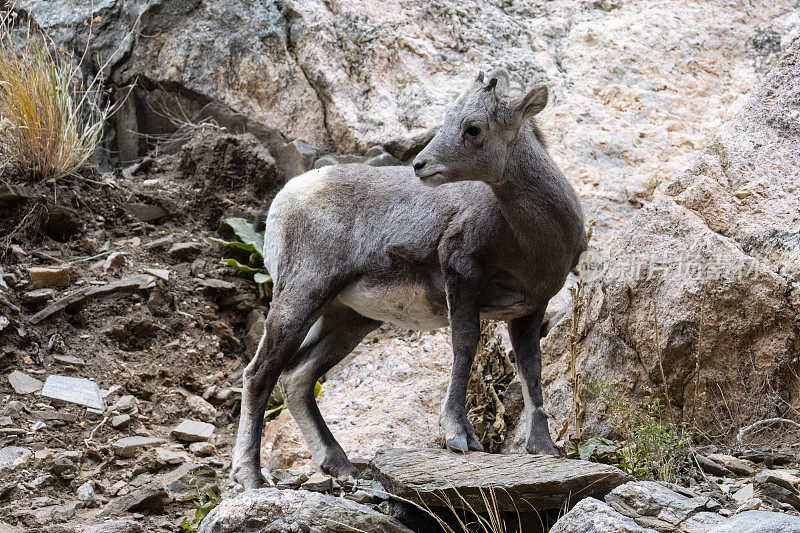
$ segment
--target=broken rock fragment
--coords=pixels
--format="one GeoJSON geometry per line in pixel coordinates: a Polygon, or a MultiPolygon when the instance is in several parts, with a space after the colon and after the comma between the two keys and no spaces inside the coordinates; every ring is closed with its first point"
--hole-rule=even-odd
{"type": "Polygon", "coordinates": [[[215,426],[211,424],[199,421],[184,419],[172,432],[173,436],[179,440],[186,442],[198,442],[207,441],[213,433],[215,426]]]}
{"type": "Polygon", "coordinates": [[[41,393],[43,397],[54,399],[85,406],[90,409],[103,411],[105,406],[103,398],[98,385],[94,382],[83,378],[78,378],[56,375],[52,375],[47,378],[41,393]]]}
{"type": "Polygon", "coordinates": [[[32,377],[25,373],[17,370],[14,370],[8,377],[9,382],[16,393],[22,395],[34,393],[42,389],[43,385],[41,381],[32,377]]]}

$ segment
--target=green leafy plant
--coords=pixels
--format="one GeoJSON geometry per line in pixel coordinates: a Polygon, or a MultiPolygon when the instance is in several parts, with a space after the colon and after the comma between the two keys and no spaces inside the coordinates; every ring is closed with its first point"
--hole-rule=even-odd
{"type": "Polygon", "coordinates": [[[583,442],[577,439],[571,440],[568,445],[566,457],[612,465],[640,479],[645,479],[649,477],[649,470],[643,466],[636,456],[628,451],[632,444],[596,437],[592,437],[583,442]]]}
{"type": "MultiPolygon", "coordinates": [[[[268,422],[275,419],[282,412],[285,407],[285,402],[283,394],[279,386],[276,386],[273,390],[268,401],[264,417],[264,423],[268,422]]],[[[321,384],[316,381],[314,389],[314,397],[317,398],[321,393],[321,384]]],[[[243,393],[243,389],[238,387],[230,387],[231,391],[241,394],[243,393]]]]}
{"type": "Polygon", "coordinates": [[[252,223],[245,219],[236,217],[226,219],[226,223],[230,226],[240,241],[228,241],[217,238],[209,238],[213,241],[230,248],[243,251],[245,254],[249,253],[247,260],[243,263],[235,258],[222,258],[220,263],[241,272],[253,274],[253,280],[257,284],[260,296],[265,297],[269,295],[269,289],[268,284],[273,280],[267,271],[263,266],[264,264],[263,252],[264,234],[255,231],[252,223]]]}
{"type": "Polygon", "coordinates": [[[619,385],[593,385],[590,390],[605,407],[605,411],[614,430],[621,438],[621,442],[597,438],[592,438],[585,441],[574,440],[569,443],[568,456],[614,465],[640,479],[654,479],[672,482],[691,470],[691,445],[696,431],[686,423],[676,424],[667,419],[664,408],[659,398],[651,398],[642,402],[633,402],[619,394],[619,385]]]}
{"type": "Polygon", "coordinates": [[[193,517],[185,516],[180,525],[181,529],[185,531],[195,531],[206,517],[222,500],[221,496],[211,489],[201,491],[197,486],[197,479],[192,471],[189,483],[195,488],[196,494],[192,501],[195,507],[193,517]]]}

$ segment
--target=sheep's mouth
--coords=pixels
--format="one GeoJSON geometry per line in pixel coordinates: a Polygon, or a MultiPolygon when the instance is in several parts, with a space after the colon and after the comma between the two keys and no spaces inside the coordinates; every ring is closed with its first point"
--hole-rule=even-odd
{"type": "Polygon", "coordinates": [[[445,178],[444,173],[440,171],[436,171],[422,176],[418,176],[418,178],[422,184],[429,186],[434,187],[441,184],[445,182],[445,178]]]}

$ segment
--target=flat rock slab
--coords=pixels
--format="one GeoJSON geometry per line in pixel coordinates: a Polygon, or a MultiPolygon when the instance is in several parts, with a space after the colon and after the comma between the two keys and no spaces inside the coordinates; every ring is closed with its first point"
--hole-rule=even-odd
{"type": "Polygon", "coordinates": [[[525,454],[496,455],[473,451],[465,455],[436,449],[412,450],[390,449],[379,451],[371,463],[376,477],[390,493],[429,506],[446,507],[448,499],[453,506],[466,508],[468,504],[478,510],[484,510],[484,495],[489,499],[489,490],[493,488],[498,508],[508,511],[530,512],[534,510],[557,509],[567,500],[575,501],[590,496],[601,498],[616,487],[633,479],[616,467],[585,461],[525,454]]]}
{"type": "Polygon", "coordinates": [[[146,448],[166,443],[165,439],[137,436],[123,437],[115,442],[112,447],[116,455],[120,457],[127,458],[135,456],[139,449],[146,448]]]}
{"type": "Polygon", "coordinates": [[[42,396],[49,398],[63,401],[85,406],[91,409],[95,409],[101,411],[104,409],[104,401],[98,385],[94,382],[83,378],[78,378],[56,375],[51,375],[47,379],[42,390],[42,396]]]}
{"type": "Polygon", "coordinates": [[[177,427],[172,430],[172,434],[179,440],[186,442],[200,442],[207,441],[213,433],[215,426],[211,424],[199,421],[184,419],[177,427]]]}
{"type": "Polygon", "coordinates": [[[16,393],[22,395],[34,393],[42,389],[43,385],[41,381],[32,377],[27,374],[17,370],[15,370],[8,375],[9,382],[16,393]]]}

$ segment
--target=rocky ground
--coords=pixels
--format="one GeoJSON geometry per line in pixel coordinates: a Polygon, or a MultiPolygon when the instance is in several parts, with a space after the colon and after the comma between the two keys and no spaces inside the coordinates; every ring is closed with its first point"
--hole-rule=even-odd
{"type": "MultiPolygon", "coordinates": [[[[267,425],[264,446],[266,465],[281,488],[230,500],[238,491],[227,479],[243,367],[254,348],[267,305],[251,281],[218,264],[223,250],[208,237],[232,237],[219,220],[254,213],[289,178],[315,166],[358,160],[381,166],[408,160],[426,141],[448,103],[479,68],[508,67],[516,83],[547,80],[554,98],[540,120],[555,158],[576,187],[597,228],[593,244],[612,259],[634,252],[649,256],[683,247],[703,258],[756,259],[767,267],[759,283],[708,283],[648,275],[622,280],[606,275],[588,289],[580,327],[579,370],[586,380],[630,378],[628,394],[668,390],[678,415],[711,429],[715,445],[698,449],[694,487],[631,481],[585,498],[561,518],[553,531],[748,531],[774,521],[774,531],[790,531],[800,503],[797,437],[790,425],[774,426],[760,442],[735,445],[736,430],[755,419],[774,415],[797,420],[798,270],[797,212],[798,14],[795,2],[664,2],[607,0],[586,2],[388,2],[378,10],[368,3],[262,2],[60,2],[31,0],[21,10],[62,44],[82,49],[91,30],[90,58],[95,69],[104,64],[115,91],[136,80],[136,89],[114,117],[109,144],[122,161],[103,161],[102,171],[55,183],[0,185],[0,531],[177,531],[202,488],[226,498],[204,531],[241,531],[240,517],[255,513],[267,517],[258,531],[288,531],[314,522],[327,507],[360,517],[361,530],[403,531],[421,517],[382,489],[404,493],[376,466],[353,488],[318,475],[288,411],[267,425]],[[655,361],[651,301],[661,304],[664,370],[655,361]],[[700,351],[697,325],[705,320],[706,335],[700,351]],[[269,525],[275,514],[294,519],[269,525]]],[[[447,331],[415,333],[379,329],[325,377],[319,402],[330,428],[351,456],[371,459],[381,448],[436,450],[440,439],[437,418],[451,363],[447,331]]],[[[544,396],[555,433],[565,420],[572,435],[572,389],[567,379],[569,321],[563,321],[545,341],[544,396]]],[[[600,413],[588,412],[585,427],[600,434],[609,429],[600,413]]],[[[507,452],[519,445],[519,426],[510,414],[507,452]]],[[[323,515],[330,532],[342,514],[323,515]]]]}

